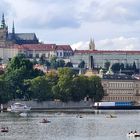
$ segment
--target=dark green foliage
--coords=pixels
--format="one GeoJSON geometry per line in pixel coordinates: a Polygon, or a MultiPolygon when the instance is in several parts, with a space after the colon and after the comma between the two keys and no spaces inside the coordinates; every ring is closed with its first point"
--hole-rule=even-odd
{"type": "Polygon", "coordinates": [[[88,78],[84,76],[76,76],[78,77],[74,77],[72,81],[72,88],[71,99],[74,101],[79,101],[83,99],[84,99],[85,95],[86,96],[88,89],[88,78]]]}
{"type": "Polygon", "coordinates": [[[107,71],[108,70],[110,66],[110,62],[106,61],[108,62],[105,62],[104,67],[107,71]]]}
{"type": "Polygon", "coordinates": [[[59,68],[58,71],[58,75],[59,79],[57,85],[56,84],[53,88],[53,92],[56,98],[58,98],[63,101],[67,102],[67,101],[71,100],[71,92],[72,88],[71,87],[72,83],[72,79],[74,75],[74,71],[68,68],[59,68]]]}
{"type": "Polygon", "coordinates": [[[67,62],[65,65],[65,67],[73,67],[73,64],[71,62],[67,62]]]}
{"type": "Polygon", "coordinates": [[[93,76],[89,78],[88,91],[88,96],[92,99],[94,99],[94,101],[99,101],[103,98],[104,94],[103,88],[101,84],[101,79],[97,76],[93,76]]]}
{"type": "Polygon", "coordinates": [[[135,73],[137,70],[136,65],[134,61],[133,64],[132,68],[134,71],[135,73]]]}
{"type": "Polygon", "coordinates": [[[61,60],[56,61],[58,62],[58,67],[64,67],[65,65],[65,61],[61,59],[61,60]]]}
{"type": "Polygon", "coordinates": [[[81,61],[79,65],[77,66],[80,68],[84,68],[85,66],[85,61],[81,61]]]}
{"type": "Polygon", "coordinates": [[[11,93],[13,98],[15,99],[18,98],[22,99],[25,98],[25,94],[26,90],[25,89],[24,80],[29,79],[31,79],[39,75],[43,75],[44,74],[40,71],[36,70],[33,69],[33,63],[31,62],[27,59],[26,59],[24,55],[20,54],[19,55],[13,58],[8,64],[6,71],[4,75],[4,79],[8,84],[9,87],[7,88],[11,89],[11,93]]]}
{"type": "Polygon", "coordinates": [[[115,73],[120,71],[120,63],[116,63],[114,64],[113,64],[111,68],[113,71],[114,73],[115,71],[115,73]]]}
{"type": "MultiPolygon", "coordinates": [[[[59,68],[57,73],[54,71],[50,72],[45,75],[40,71],[36,69],[34,71],[33,67],[33,63],[26,59],[24,55],[20,54],[19,55],[15,57],[8,63],[7,68],[4,74],[0,78],[0,102],[3,103],[13,99],[23,99],[27,100],[36,99],[39,101],[58,99],[65,102],[70,101],[79,101],[84,99],[84,97],[89,97],[97,101],[101,100],[103,96],[103,91],[100,78],[96,77],[92,77],[90,78],[83,76],[77,76],[76,72],[74,70],[67,67],[67,68],[59,68]]],[[[56,58],[53,58],[51,62],[51,66],[55,67],[57,65],[56,64],[60,66],[63,67],[65,64],[63,60],[59,61],[59,65],[56,60],[56,58]]]]}

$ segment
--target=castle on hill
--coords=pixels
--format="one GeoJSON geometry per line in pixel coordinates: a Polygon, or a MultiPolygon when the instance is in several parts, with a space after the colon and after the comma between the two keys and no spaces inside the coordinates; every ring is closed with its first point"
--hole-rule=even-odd
{"type": "Polygon", "coordinates": [[[38,44],[39,42],[37,38],[35,33],[15,33],[14,21],[13,24],[12,31],[10,34],[8,30],[8,25],[7,27],[5,20],[4,15],[3,13],[0,27],[0,46],[5,47],[12,46],[10,45],[16,44],[20,45],[25,44],[38,44]]]}

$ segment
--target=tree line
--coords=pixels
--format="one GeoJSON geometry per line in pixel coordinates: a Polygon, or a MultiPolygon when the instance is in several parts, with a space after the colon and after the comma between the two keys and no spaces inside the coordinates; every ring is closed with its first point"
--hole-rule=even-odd
{"type": "Polygon", "coordinates": [[[19,99],[23,100],[28,100],[47,101],[57,99],[58,99],[64,102],[71,101],[78,101],[82,100],[86,97],[88,97],[94,100],[95,101],[99,101],[103,98],[104,94],[103,88],[101,84],[101,80],[100,78],[96,76],[88,77],[82,75],[78,75],[74,70],[67,67],[63,68],[60,68],[56,71],[52,71],[48,73],[44,73],[40,70],[34,69],[33,64],[33,62],[32,62],[26,58],[23,54],[19,54],[10,61],[7,65],[5,72],[0,77],[0,101],[1,103],[5,103],[11,100],[19,99]]]}

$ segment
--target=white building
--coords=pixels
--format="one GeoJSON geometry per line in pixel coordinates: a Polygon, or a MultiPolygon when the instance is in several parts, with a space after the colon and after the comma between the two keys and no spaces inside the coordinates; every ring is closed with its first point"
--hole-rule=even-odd
{"type": "Polygon", "coordinates": [[[71,45],[64,45],[48,44],[26,44],[22,45],[16,45],[5,47],[0,47],[0,58],[4,59],[3,60],[3,63],[5,63],[10,59],[17,55],[18,53],[22,53],[26,55],[27,58],[34,59],[34,58],[39,59],[42,55],[45,59],[49,59],[54,56],[55,56],[59,59],[60,58],[65,59],[69,59],[69,57],[73,55],[73,51],[70,46],[71,45]]]}

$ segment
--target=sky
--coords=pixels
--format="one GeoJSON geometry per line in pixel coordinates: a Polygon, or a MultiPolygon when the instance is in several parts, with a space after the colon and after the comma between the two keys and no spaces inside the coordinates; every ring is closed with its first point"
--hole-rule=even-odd
{"type": "Polygon", "coordinates": [[[6,22],[9,28],[9,32],[11,32],[12,24],[14,20],[15,26],[15,32],[20,33],[28,32],[35,33],[41,42],[47,43],[64,44],[70,44],[73,49],[88,49],[88,45],[91,38],[94,39],[95,44],[97,50],[140,50],[139,43],[140,45],[140,0],[0,0],[0,14],[4,13],[6,22]]]}

